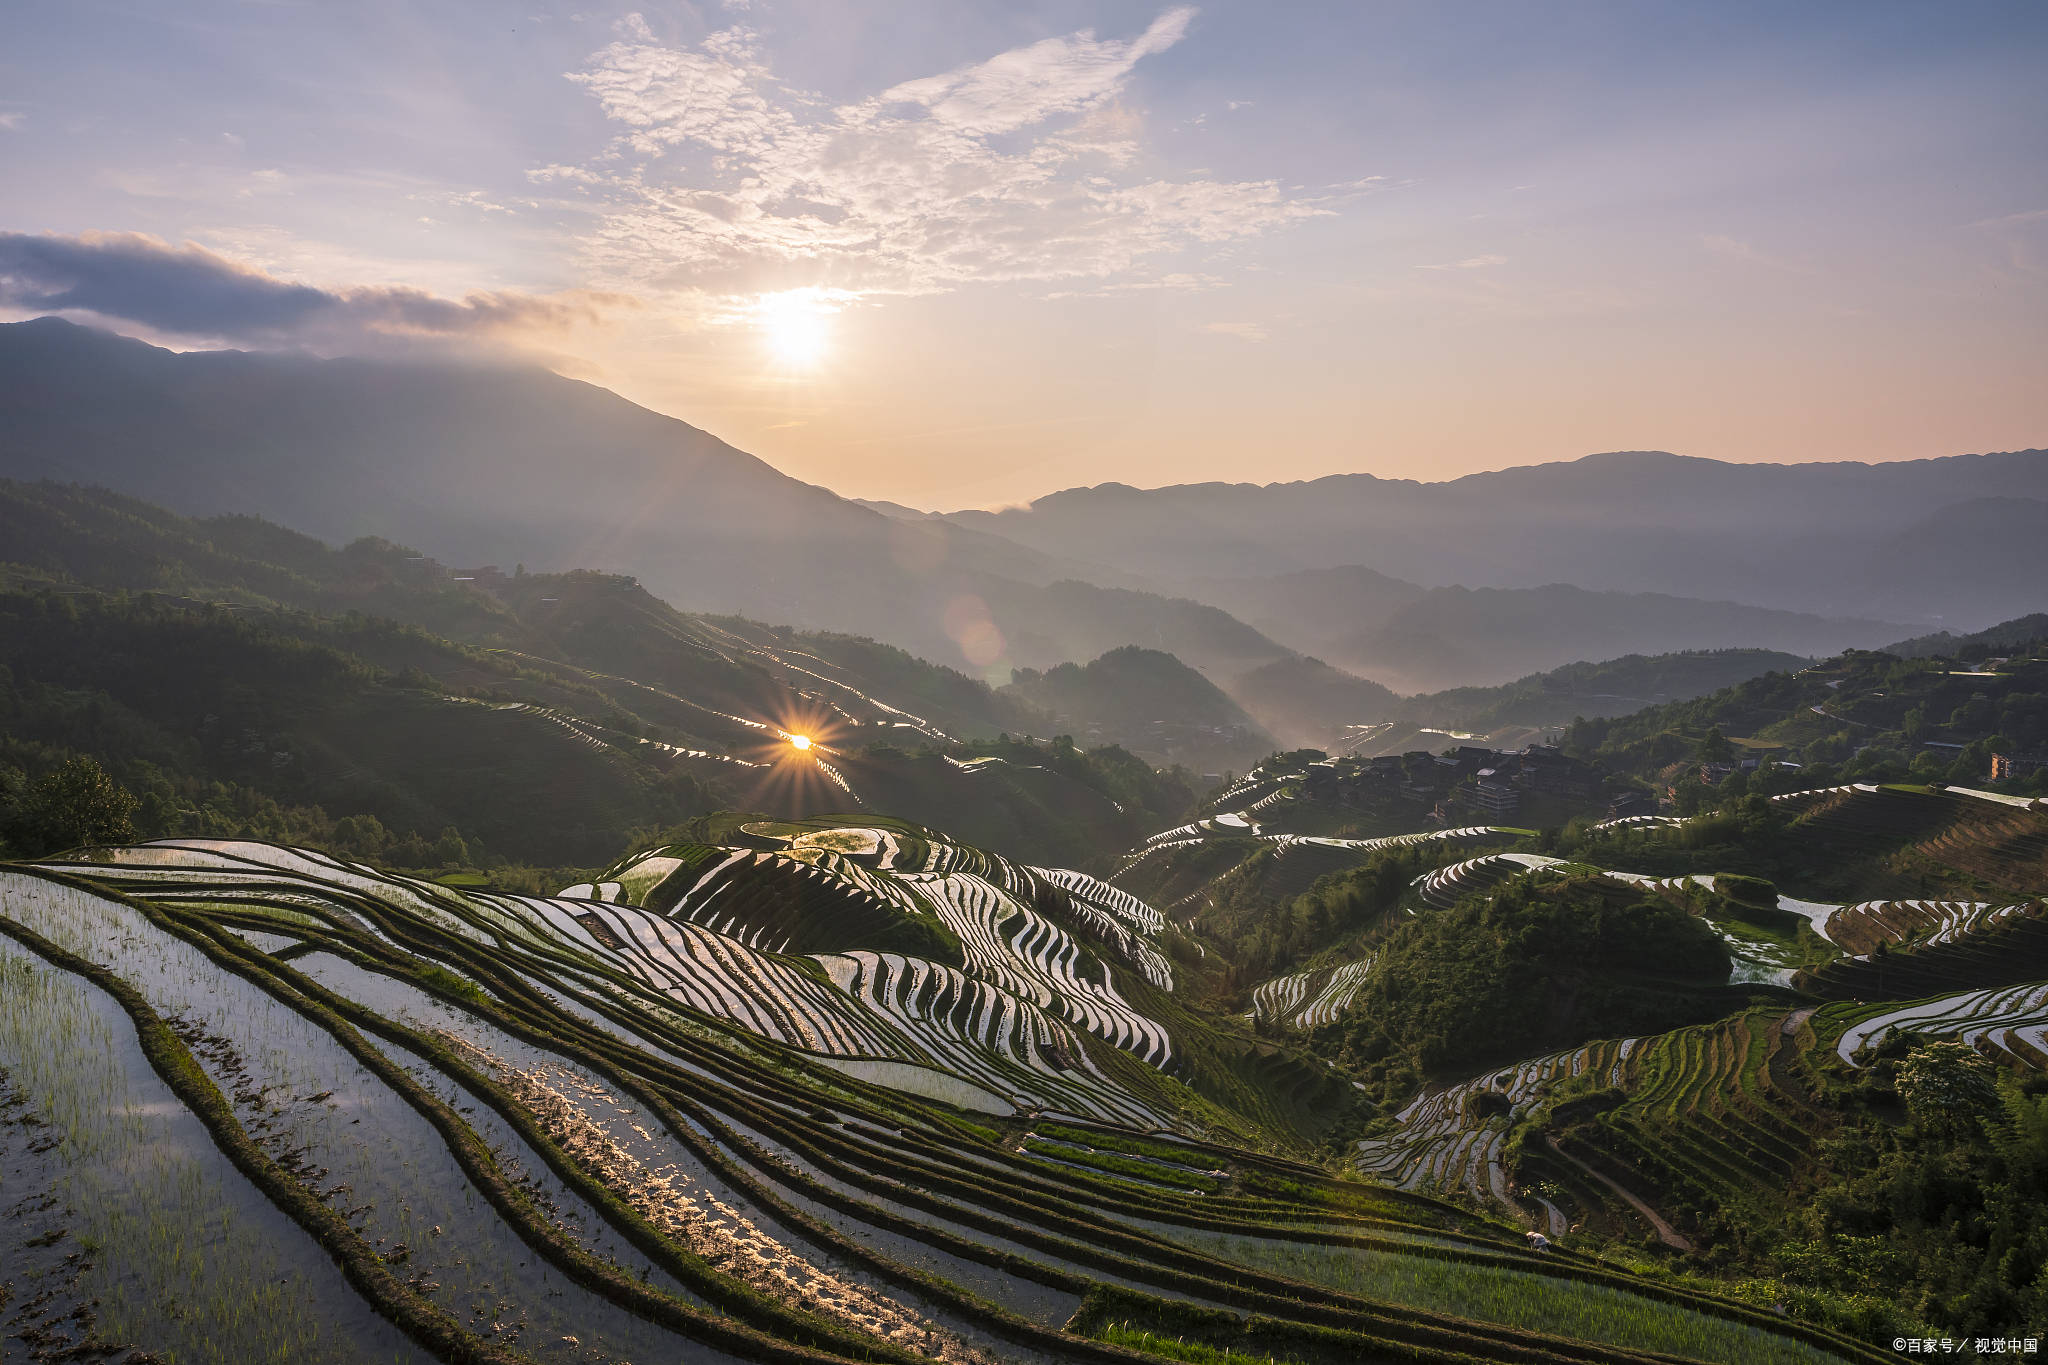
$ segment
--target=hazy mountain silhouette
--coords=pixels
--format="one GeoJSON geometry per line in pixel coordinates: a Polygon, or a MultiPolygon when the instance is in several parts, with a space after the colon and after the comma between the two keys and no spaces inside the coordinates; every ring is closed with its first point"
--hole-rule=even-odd
{"type": "Polygon", "coordinates": [[[1274,750],[1275,743],[1232,698],[1169,653],[1126,645],[1083,665],[1067,663],[1046,671],[1022,670],[1005,692],[1052,713],[1084,743],[1100,743],[1104,735],[1122,734],[1148,737],[1148,749],[1165,752],[1175,762],[1241,770],[1256,763],[1274,750]]]}
{"type": "Polygon", "coordinates": [[[877,637],[958,666],[1051,665],[1136,641],[1171,649],[1193,665],[1233,670],[1286,652],[1215,611],[1130,592],[1043,588],[1067,578],[1119,583],[1114,571],[1062,561],[944,521],[898,521],[786,475],[706,433],[590,385],[530,368],[220,352],[177,353],[51,318],[0,327],[0,476],[96,483],[191,514],[252,513],[336,543],[371,534],[426,547],[454,563],[606,570],[636,575],[656,594],[687,608],[877,637]],[[1008,647],[976,631],[989,620],[1008,647]]]}
{"type": "Polygon", "coordinates": [[[1254,579],[1202,580],[1191,588],[1197,596],[1216,602],[1279,642],[1404,693],[1431,692],[1454,686],[1490,686],[1573,662],[1689,650],[1755,647],[1810,655],[1881,644],[1900,632],[1886,622],[1829,619],[1814,615],[1652,593],[1598,592],[1561,584],[1519,589],[1424,588],[1355,565],[1254,579]]]}
{"type": "Polygon", "coordinates": [[[1902,603],[1923,616],[1962,612],[1973,627],[2042,606],[2041,577],[2019,572],[2033,562],[2014,542],[2042,537],[2044,508],[2006,507],[1987,524],[1983,499],[2048,500],[2048,450],[1872,464],[1744,465],[1652,452],[1620,452],[1427,483],[1354,474],[1289,484],[1195,484],[1140,491],[1118,483],[1058,492],[1017,510],[950,513],[952,524],[992,532],[1050,555],[1086,550],[1116,567],[1166,581],[1261,576],[1362,564],[1392,577],[1432,586],[1530,587],[1562,582],[1598,590],[1650,591],[1835,615],[1897,617],[1902,603]],[[1894,542],[1934,546],[1928,554],[1900,557],[1894,542]]]}
{"type": "Polygon", "coordinates": [[[1603,456],[1428,485],[1353,475],[1294,485],[1071,489],[1016,512],[931,517],[891,504],[864,505],[789,477],[711,435],[595,387],[534,368],[228,352],[176,353],[50,318],[0,327],[0,476],[93,482],[192,514],[253,513],[338,543],[369,534],[427,547],[451,562],[629,573],[678,607],[879,638],[1001,685],[1012,669],[1088,660],[1129,643],[1171,653],[1221,686],[1299,651],[1403,690],[1495,682],[1576,660],[1679,649],[1757,645],[1811,654],[1902,637],[1919,621],[1966,627],[2039,609],[2048,456],[2026,454],[1878,466],[1742,467],[1654,454],[1603,456]],[[1793,599],[1836,600],[1901,625],[1875,626],[1736,606],[1793,599]],[[1441,587],[1488,582],[1536,588],[1533,592],[1441,587]],[[1654,589],[1667,597],[1616,596],[1599,588],[1654,589]]]}
{"type": "Polygon", "coordinates": [[[1289,748],[1310,747],[1331,748],[1348,727],[1390,719],[1402,713],[1402,700],[1378,683],[1361,678],[1311,657],[1296,655],[1254,669],[1231,682],[1229,693],[1262,727],[1289,748]]]}

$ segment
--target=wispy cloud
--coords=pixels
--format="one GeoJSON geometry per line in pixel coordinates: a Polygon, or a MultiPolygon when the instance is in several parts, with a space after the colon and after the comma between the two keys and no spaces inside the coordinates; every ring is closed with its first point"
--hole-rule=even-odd
{"type": "Polygon", "coordinates": [[[1772,255],[1758,248],[1749,241],[1725,235],[1709,234],[1701,237],[1701,245],[1710,252],[1727,259],[1787,272],[1802,272],[1805,268],[1796,263],[1772,255]]]}
{"type": "Polygon", "coordinates": [[[20,111],[0,112],[0,131],[15,131],[20,129],[25,125],[27,117],[25,113],[20,111]]]}
{"type": "Polygon", "coordinates": [[[1417,264],[1416,269],[1437,271],[1458,270],[1473,270],[1489,268],[1505,264],[1508,258],[1497,254],[1482,254],[1454,262],[1427,264],[1417,264]]]}
{"type": "Polygon", "coordinates": [[[256,343],[349,344],[380,338],[499,339],[555,333],[627,301],[609,296],[544,297],[512,292],[482,292],[455,300],[399,285],[333,289],[287,280],[237,263],[194,244],[176,245],[142,234],[89,233],[76,236],[0,233],[0,305],[40,313],[79,313],[132,324],[173,336],[256,343]]]}
{"type": "Polygon", "coordinates": [[[2006,227],[2039,222],[2048,222],[2048,208],[2044,208],[2009,214],[1977,221],[1968,225],[1973,228],[2006,227]]]}
{"type": "Polygon", "coordinates": [[[1234,337],[1249,343],[1262,343],[1268,339],[1268,331],[1262,324],[1243,321],[1214,321],[1205,325],[1202,330],[1207,333],[1234,337]]]}
{"type": "Polygon", "coordinates": [[[636,291],[725,294],[816,285],[864,294],[939,292],[972,282],[1110,279],[1166,253],[1251,238],[1330,209],[1267,180],[1169,179],[1143,173],[1142,119],[1123,100],[1137,65],[1183,41],[1196,12],[1176,6],[1129,40],[1101,38],[1088,31],[1050,38],[832,107],[777,80],[755,31],[734,25],[689,48],[662,44],[637,17],[569,79],[583,85],[624,132],[609,150],[578,167],[547,166],[531,175],[601,187],[607,213],[587,245],[602,279],[636,291]]]}

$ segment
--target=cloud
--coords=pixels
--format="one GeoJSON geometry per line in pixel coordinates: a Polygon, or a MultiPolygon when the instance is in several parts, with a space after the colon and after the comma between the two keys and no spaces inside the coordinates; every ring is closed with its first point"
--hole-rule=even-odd
{"type": "Polygon", "coordinates": [[[330,289],[287,280],[238,264],[192,243],[177,246],[143,234],[89,233],[76,236],[0,233],[0,305],[38,313],[84,313],[174,336],[257,343],[345,344],[379,338],[502,339],[516,335],[557,332],[626,301],[606,296],[543,297],[509,292],[475,292],[457,301],[400,285],[330,289]]]}
{"type": "Polygon", "coordinates": [[[1268,338],[1268,331],[1262,324],[1240,321],[1217,321],[1206,324],[1202,330],[1207,333],[1234,337],[1249,343],[1264,343],[1268,338]]]}
{"type": "Polygon", "coordinates": [[[2037,209],[2014,213],[1972,222],[1968,226],[1972,228],[2005,227],[2048,221],[2048,209],[2037,209]]]}
{"type": "Polygon", "coordinates": [[[1099,41],[1089,32],[1043,40],[944,75],[901,83],[879,96],[879,105],[912,104],[924,107],[936,123],[978,137],[1014,132],[1058,116],[1095,109],[1115,95],[1140,59],[1165,51],[1184,38],[1195,11],[1185,6],[1166,11],[1138,38],[1128,43],[1099,41]]]}
{"type": "Polygon", "coordinates": [[[1484,254],[1454,262],[1418,265],[1413,268],[1434,271],[1483,269],[1505,264],[1508,258],[1495,254],[1484,254]]]}
{"type": "Polygon", "coordinates": [[[1784,271],[1800,272],[1804,267],[1761,251],[1749,242],[1729,236],[1709,234],[1701,237],[1701,245],[1710,252],[1728,259],[1784,271]]]}
{"type": "Polygon", "coordinates": [[[754,30],[735,24],[688,48],[663,44],[638,20],[567,78],[583,86],[623,131],[611,147],[579,168],[543,167],[533,178],[578,180],[604,199],[601,223],[585,243],[598,279],[636,292],[733,294],[816,286],[864,294],[939,292],[973,282],[1099,280],[1125,274],[1151,256],[1247,239],[1332,210],[1267,180],[1169,179],[1143,174],[1142,116],[1124,102],[1137,65],[1183,41],[1196,12],[1175,6],[1130,39],[1104,39],[1087,30],[1030,44],[835,106],[777,80],[754,30]]]}
{"type": "Polygon", "coordinates": [[[525,173],[528,180],[534,183],[548,183],[556,181],[583,184],[598,184],[605,178],[595,172],[583,168],[560,164],[551,165],[530,169],[525,173]]]}
{"type": "Polygon", "coordinates": [[[9,131],[16,131],[23,127],[26,121],[26,114],[19,111],[0,113],[0,130],[9,131]]]}
{"type": "Polygon", "coordinates": [[[1225,287],[1226,281],[1212,274],[1183,272],[1170,273],[1115,281],[1082,290],[1056,290],[1045,293],[1042,297],[1048,300],[1076,298],[1102,298],[1149,292],[1193,292],[1225,287]]]}

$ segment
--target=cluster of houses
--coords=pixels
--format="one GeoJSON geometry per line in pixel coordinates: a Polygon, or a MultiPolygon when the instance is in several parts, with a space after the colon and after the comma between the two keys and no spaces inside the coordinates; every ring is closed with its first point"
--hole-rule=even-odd
{"type": "Polygon", "coordinates": [[[1611,794],[1607,770],[1550,746],[1533,745],[1515,752],[1463,745],[1436,754],[1423,750],[1363,759],[1341,759],[1308,767],[1302,793],[1311,799],[1355,805],[1374,799],[1397,798],[1431,805],[1432,818],[1447,823],[1512,816],[1540,800],[1620,814],[1655,809],[1654,797],[1637,793],[1611,794]]]}
{"type": "Polygon", "coordinates": [[[1990,778],[1995,781],[2020,779],[2033,776],[2048,770],[2048,752],[2013,752],[2009,753],[1994,753],[1991,757],[1990,778]]]}

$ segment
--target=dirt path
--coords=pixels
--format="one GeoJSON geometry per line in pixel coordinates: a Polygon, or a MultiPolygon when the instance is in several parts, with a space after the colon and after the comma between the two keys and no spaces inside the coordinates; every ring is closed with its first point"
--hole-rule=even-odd
{"type": "Polygon", "coordinates": [[[1790,1012],[1781,1023],[1780,1032],[1785,1037],[1795,1036],[1798,1031],[1817,1010],[1818,1006],[1808,1006],[1790,1012]]]}
{"type": "Polygon", "coordinates": [[[1648,1221],[1664,1244],[1680,1251],[1693,1251],[1693,1244],[1675,1229],[1642,1199],[1610,1177],[1563,1151],[1554,1144],[1546,1143],[1548,1150],[1615,1192],[1648,1221]]]}

